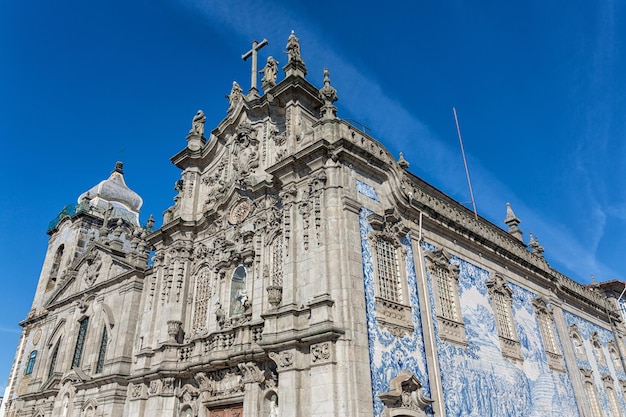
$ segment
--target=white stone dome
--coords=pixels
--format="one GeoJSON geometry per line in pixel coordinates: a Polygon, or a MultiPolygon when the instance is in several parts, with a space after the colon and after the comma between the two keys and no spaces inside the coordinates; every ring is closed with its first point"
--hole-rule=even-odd
{"type": "Polygon", "coordinates": [[[86,196],[92,205],[106,209],[111,204],[114,208],[114,217],[121,217],[131,221],[138,225],[139,211],[143,203],[142,198],[128,187],[124,181],[123,166],[122,162],[117,162],[115,168],[108,179],[102,181],[87,191],[81,194],[78,199],[79,204],[86,196]]]}

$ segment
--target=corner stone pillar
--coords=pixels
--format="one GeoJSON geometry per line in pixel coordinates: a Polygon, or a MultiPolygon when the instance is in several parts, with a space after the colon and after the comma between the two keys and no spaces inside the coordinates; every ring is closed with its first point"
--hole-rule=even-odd
{"type": "Polygon", "coordinates": [[[277,366],[278,378],[278,405],[281,416],[299,416],[304,417],[309,414],[305,412],[301,412],[302,406],[302,388],[301,373],[296,366],[296,360],[300,355],[296,348],[290,349],[278,352],[270,352],[269,356],[271,360],[275,362],[277,366]]]}

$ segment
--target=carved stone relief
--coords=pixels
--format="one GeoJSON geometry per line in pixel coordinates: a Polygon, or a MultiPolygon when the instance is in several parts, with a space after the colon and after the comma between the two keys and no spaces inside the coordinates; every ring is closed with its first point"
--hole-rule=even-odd
{"type": "Polygon", "coordinates": [[[294,353],[287,351],[282,351],[280,352],[270,352],[269,355],[270,359],[276,363],[278,369],[283,370],[291,368],[294,364],[294,353]]]}

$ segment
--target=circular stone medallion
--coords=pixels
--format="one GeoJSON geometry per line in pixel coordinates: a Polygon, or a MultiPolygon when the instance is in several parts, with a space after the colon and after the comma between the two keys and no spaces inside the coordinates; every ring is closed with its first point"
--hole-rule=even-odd
{"type": "Polygon", "coordinates": [[[249,214],[251,210],[251,205],[250,200],[246,199],[242,199],[235,204],[232,208],[230,212],[229,220],[231,224],[236,224],[240,223],[246,219],[249,214]]]}

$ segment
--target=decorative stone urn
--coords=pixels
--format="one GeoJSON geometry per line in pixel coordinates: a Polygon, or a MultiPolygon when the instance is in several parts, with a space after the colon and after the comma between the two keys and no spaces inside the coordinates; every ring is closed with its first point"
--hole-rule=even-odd
{"type": "Polygon", "coordinates": [[[278,286],[272,285],[273,286],[268,286],[266,289],[268,293],[268,300],[269,302],[273,308],[277,308],[280,304],[282,300],[282,286],[278,286]]]}
{"type": "Polygon", "coordinates": [[[177,338],[179,334],[180,330],[182,326],[182,322],[177,320],[169,320],[171,321],[167,321],[168,330],[168,334],[170,338],[170,342],[177,342],[177,338]]]}

